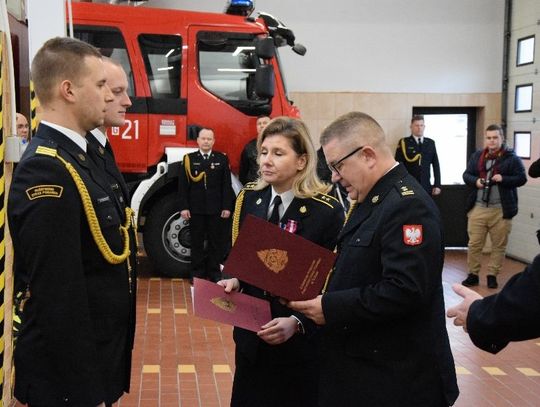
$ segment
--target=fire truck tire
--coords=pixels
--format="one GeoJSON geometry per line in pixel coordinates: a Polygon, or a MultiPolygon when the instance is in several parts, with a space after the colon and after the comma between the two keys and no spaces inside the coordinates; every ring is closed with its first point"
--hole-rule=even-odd
{"type": "Polygon", "coordinates": [[[170,194],[159,200],[150,210],[146,218],[143,236],[144,246],[148,257],[154,267],[155,272],[167,277],[180,278],[188,278],[190,273],[191,251],[189,221],[184,220],[180,216],[178,199],[174,194],[170,194]]]}

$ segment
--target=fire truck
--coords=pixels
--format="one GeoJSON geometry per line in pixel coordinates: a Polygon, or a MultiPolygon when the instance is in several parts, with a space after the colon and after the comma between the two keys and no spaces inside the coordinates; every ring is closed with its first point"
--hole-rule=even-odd
{"type": "MultiPolygon", "coordinates": [[[[293,32],[271,14],[260,13],[254,18],[252,1],[231,0],[223,14],[92,3],[72,3],[74,37],[95,45],[104,55],[119,61],[127,73],[132,104],[123,127],[109,129],[108,134],[119,166],[130,188],[138,227],[143,236],[144,248],[156,271],[166,276],[181,277],[188,273],[190,262],[190,241],[189,222],[181,218],[179,212],[178,177],[183,156],[197,149],[196,138],[201,126],[213,128],[216,135],[215,149],[227,153],[233,172],[237,172],[241,152],[245,144],[256,135],[256,118],[261,115],[298,117],[299,111],[288,98],[280,62],[278,48],[287,46],[301,56],[306,52],[302,44],[296,44],[293,32]]],[[[234,176],[233,186],[237,192],[242,186],[234,176]]]]}

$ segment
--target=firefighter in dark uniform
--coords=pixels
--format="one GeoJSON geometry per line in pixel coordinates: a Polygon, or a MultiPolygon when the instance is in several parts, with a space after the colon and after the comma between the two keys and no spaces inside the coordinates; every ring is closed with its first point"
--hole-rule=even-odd
{"type": "Polygon", "coordinates": [[[22,324],[15,352],[15,398],[29,406],[112,406],[129,387],[133,330],[132,305],[134,299],[130,234],[132,216],[129,207],[122,212],[118,206],[106,175],[89,156],[85,136],[88,131],[103,124],[106,103],[113,101],[99,51],[90,45],[74,39],[55,38],[46,42],[36,55],[32,64],[32,75],[42,110],[42,120],[37,133],[30,143],[14,175],[8,200],[8,215],[14,250],[14,288],[24,292],[24,298],[20,305],[22,324]]]}
{"type": "MultiPolygon", "coordinates": [[[[316,177],[317,157],[306,127],[300,120],[288,118],[276,118],[269,123],[258,140],[261,179],[256,183],[247,184],[238,196],[233,219],[233,240],[235,240],[241,223],[247,213],[276,223],[289,232],[297,234],[319,245],[332,250],[335,246],[337,235],[343,223],[343,209],[337,200],[325,193],[330,188],[316,177]]],[[[228,291],[242,289],[243,293],[270,301],[273,318],[257,333],[234,327],[233,335],[236,345],[235,361],[236,365],[231,402],[231,407],[250,406],[311,407],[317,404],[318,374],[318,337],[314,324],[303,316],[282,305],[278,299],[258,288],[235,279],[218,282],[228,291]]]]}
{"type": "Polygon", "coordinates": [[[334,182],[338,181],[349,191],[349,197],[357,202],[338,238],[338,256],[325,293],[312,300],[288,303],[290,307],[301,312],[321,326],[320,406],[439,407],[452,405],[458,394],[454,363],[445,326],[443,294],[441,277],[444,253],[440,215],[434,202],[403,166],[394,160],[381,128],[373,118],[360,112],[351,112],[337,119],[324,130],[321,141],[327,161],[332,169],[334,182]]]}
{"type": "Polygon", "coordinates": [[[494,354],[499,352],[507,346],[509,342],[533,339],[540,337],[540,280],[540,255],[537,255],[531,264],[526,267],[524,271],[513,276],[498,293],[484,298],[474,291],[460,284],[455,284],[453,288],[455,292],[464,298],[463,302],[449,309],[447,315],[454,320],[455,326],[463,326],[475,345],[483,350],[494,354]]]}
{"type": "MultiPolygon", "coordinates": [[[[114,99],[107,104],[104,121],[104,125],[91,131],[87,136],[89,154],[96,164],[104,171],[119,210],[123,214],[122,223],[126,222],[126,210],[130,202],[130,194],[124,178],[117,165],[113,149],[106,135],[106,128],[125,125],[126,110],[132,105],[127,93],[128,81],[125,72],[119,63],[107,57],[103,57],[107,85],[111,90],[114,99]]],[[[130,264],[132,268],[132,293],[137,293],[136,283],[137,279],[136,269],[137,261],[137,235],[135,219],[132,219],[132,226],[129,230],[130,252],[130,264]]],[[[135,326],[136,310],[136,296],[132,295],[131,311],[132,325],[135,326]]],[[[128,343],[133,348],[134,343],[134,329],[128,343]]]]}
{"type": "Polygon", "coordinates": [[[190,220],[192,276],[217,282],[221,277],[219,264],[223,260],[226,246],[225,233],[227,226],[227,220],[230,216],[234,200],[234,193],[232,189],[229,161],[225,154],[212,150],[215,140],[213,129],[202,128],[199,132],[197,139],[199,150],[185,156],[179,179],[180,209],[182,218],[190,220]],[[206,238],[208,245],[205,258],[204,242],[206,238]]]}
{"type": "Polygon", "coordinates": [[[411,136],[399,140],[395,154],[395,159],[404,165],[410,174],[419,182],[429,195],[435,196],[441,194],[441,174],[439,161],[434,140],[423,136],[425,126],[424,123],[424,116],[420,115],[416,115],[412,118],[410,127],[411,131],[411,136]],[[433,168],[434,178],[434,185],[431,184],[431,168],[433,168]]]}

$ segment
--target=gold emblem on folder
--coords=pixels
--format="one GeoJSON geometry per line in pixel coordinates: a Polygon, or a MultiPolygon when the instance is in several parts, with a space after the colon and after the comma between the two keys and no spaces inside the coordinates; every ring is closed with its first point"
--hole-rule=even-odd
{"type": "Polygon", "coordinates": [[[236,309],[236,304],[230,300],[222,297],[216,297],[211,299],[211,301],[214,305],[223,310],[232,313],[234,313],[236,309]]]}
{"type": "Polygon", "coordinates": [[[257,252],[259,258],[268,269],[277,274],[283,270],[284,270],[288,262],[288,256],[287,251],[283,250],[273,249],[268,249],[266,250],[261,250],[257,252]]]}

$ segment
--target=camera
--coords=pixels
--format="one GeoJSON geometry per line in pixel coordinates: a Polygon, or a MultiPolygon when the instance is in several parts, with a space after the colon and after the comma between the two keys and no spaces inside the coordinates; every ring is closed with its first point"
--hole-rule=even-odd
{"type": "Polygon", "coordinates": [[[481,184],[484,185],[484,188],[489,188],[491,186],[492,180],[488,178],[489,179],[485,179],[483,178],[481,179],[480,180],[481,184]]]}

